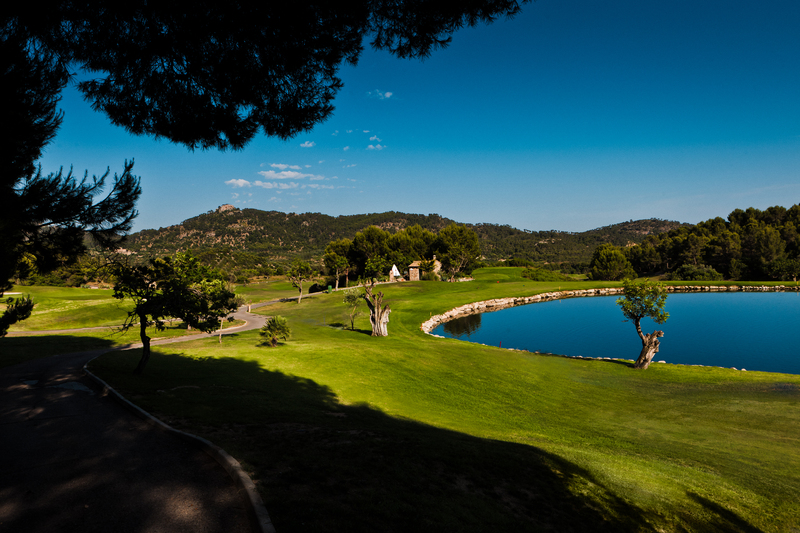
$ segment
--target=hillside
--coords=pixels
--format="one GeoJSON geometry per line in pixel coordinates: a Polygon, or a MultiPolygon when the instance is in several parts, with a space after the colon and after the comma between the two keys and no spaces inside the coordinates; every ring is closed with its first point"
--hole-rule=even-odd
{"type": "MultiPolygon", "coordinates": [[[[329,241],[344,238],[352,239],[357,232],[371,225],[395,232],[416,224],[432,232],[437,232],[455,221],[435,214],[426,215],[389,212],[332,217],[318,213],[288,213],[250,209],[241,210],[225,204],[216,210],[202,214],[170,227],[143,231],[130,235],[125,245],[128,250],[140,256],[173,254],[177,251],[190,249],[207,263],[228,268],[251,268],[270,263],[284,263],[297,256],[307,259],[319,259],[329,241]]],[[[606,241],[621,246],[641,242],[648,235],[656,234],[682,226],[677,222],[651,219],[625,222],[578,233],[552,231],[527,231],[496,224],[466,224],[479,234],[483,254],[487,260],[505,260],[513,258],[553,262],[588,262],[597,245],[606,241]]]]}

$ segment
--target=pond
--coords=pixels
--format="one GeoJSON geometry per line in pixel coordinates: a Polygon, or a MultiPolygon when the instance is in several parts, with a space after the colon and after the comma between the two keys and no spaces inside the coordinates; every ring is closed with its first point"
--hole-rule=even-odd
{"type": "MultiPolygon", "coordinates": [[[[659,351],[653,360],[678,364],[732,367],[741,369],[800,374],[800,350],[797,333],[800,328],[800,293],[673,293],[668,296],[665,308],[671,317],[661,326],[646,318],[641,323],[645,334],[661,328],[664,332],[659,351]]],[[[434,328],[433,334],[490,345],[575,356],[637,359],[642,344],[632,323],[625,321],[614,296],[565,299],[526,305],[457,319],[434,328]]]]}

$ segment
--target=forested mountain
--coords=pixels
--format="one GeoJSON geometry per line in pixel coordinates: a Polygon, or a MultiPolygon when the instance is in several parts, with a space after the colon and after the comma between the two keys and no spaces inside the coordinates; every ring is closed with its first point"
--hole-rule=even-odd
{"type": "MultiPolygon", "coordinates": [[[[319,262],[328,243],[341,238],[353,239],[356,233],[370,226],[376,226],[392,233],[416,225],[435,233],[455,221],[434,214],[426,215],[390,212],[332,217],[318,213],[299,214],[236,208],[226,205],[170,227],[143,231],[130,235],[124,247],[140,256],[164,255],[190,249],[206,263],[230,270],[256,270],[263,266],[287,263],[296,257],[319,262]]],[[[489,261],[517,258],[536,261],[588,263],[595,248],[604,241],[620,246],[641,242],[647,236],[679,227],[681,223],[652,219],[626,222],[579,233],[519,230],[506,225],[484,224],[465,224],[478,234],[483,255],[489,261]]]]}

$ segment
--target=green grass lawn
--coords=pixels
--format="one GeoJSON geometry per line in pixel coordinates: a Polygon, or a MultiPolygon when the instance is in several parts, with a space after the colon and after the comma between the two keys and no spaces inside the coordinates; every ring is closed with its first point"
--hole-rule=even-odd
{"type": "Polygon", "coordinates": [[[177,427],[208,437],[241,460],[254,476],[278,531],[761,531],[796,532],[800,519],[800,376],[659,364],[643,372],[632,369],[626,361],[590,361],[538,355],[430,337],[419,332],[419,324],[430,316],[471,301],[565,289],[600,287],[596,282],[536,283],[519,278],[520,269],[498,268],[479,271],[473,283],[414,282],[380,286],[392,308],[388,338],[371,338],[366,315],[357,319],[355,332],[342,328],[348,321],[341,294],[316,294],[296,302],[274,304],[258,311],[287,316],[294,335],[278,348],[263,347],[257,331],[233,335],[221,345],[210,339],[157,348],[143,377],[130,375],[139,353],[109,354],[92,363],[92,369],[130,398],[177,427]]]}
{"type": "MultiPolygon", "coordinates": [[[[297,289],[292,286],[290,282],[285,279],[280,278],[244,285],[237,285],[235,289],[236,294],[243,296],[247,302],[253,304],[278,299],[296,297],[299,293],[297,289]]],[[[315,282],[311,281],[304,283],[304,295],[307,293],[308,289],[315,282]]]]}
{"type": "Polygon", "coordinates": [[[35,304],[31,317],[12,326],[9,331],[40,331],[105,326],[117,326],[123,324],[131,303],[114,299],[113,290],[36,286],[14,286],[11,292],[19,292],[31,296],[35,304]]]}

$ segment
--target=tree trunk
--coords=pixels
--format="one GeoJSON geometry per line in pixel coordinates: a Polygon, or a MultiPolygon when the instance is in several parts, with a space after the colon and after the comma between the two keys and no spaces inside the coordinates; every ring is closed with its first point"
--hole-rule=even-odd
{"type": "Polygon", "coordinates": [[[345,288],[348,288],[349,284],[349,268],[345,270],[345,288]]]}
{"type": "Polygon", "coordinates": [[[370,321],[372,328],[372,336],[388,336],[387,325],[389,321],[389,315],[391,312],[389,305],[382,307],[383,292],[379,292],[373,295],[372,290],[375,284],[374,281],[371,286],[366,286],[364,297],[370,310],[370,321]]]}
{"type": "Polygon", "coordinates": [[[302,298],[302,282],[300,282],[298,287],[299,291],[298,304],[301,302],[302,298]]]}
{"type": "Polygon", "coordinates": [[[335,290],[339,291],[338,290],[339,284],[340,274],[339,270],[336,271],[335,290]]]}
{"type": "Polygon", "coordinates": [[[143,344],[142,351],[142,356],[134,372],[136,374],[142,374],[150,356],[150,339],[146,333],[147,323],[148,323],[146,314],[145,316],[140,316],[140,338],[143,344]]]}
{"type": "Polygon", "coordinates": [[[649,366],[654,356],[659,350],[659,346],[660,342],[658,338],[663,336],[665,332],[658,330],[646,335],[641,335],[643,347],[637,360],[634,365],[634,368],[639,369],[647,369],[649,366]]]}

